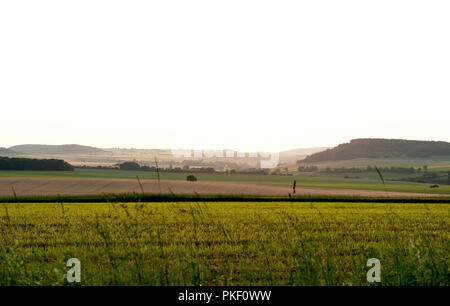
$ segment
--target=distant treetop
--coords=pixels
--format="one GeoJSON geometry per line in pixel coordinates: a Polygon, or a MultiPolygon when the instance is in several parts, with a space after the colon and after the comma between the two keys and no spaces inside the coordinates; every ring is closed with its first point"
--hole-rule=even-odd
{"type": "Polygon", "coordinates": [[[46,170],[57,171],[73,171],[74,167],[68,163],[63,160],[55,159],[40,159],[18,158],[0,157],[0,170],[36,170],[40,171],[43,170],[48,171],[46,170]]]}

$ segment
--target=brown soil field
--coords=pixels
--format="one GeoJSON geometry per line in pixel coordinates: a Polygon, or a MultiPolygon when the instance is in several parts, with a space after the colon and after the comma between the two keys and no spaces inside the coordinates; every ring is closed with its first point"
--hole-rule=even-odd
{"type": "MultiPolygon", "coordinates": [[[[0,196],[13,196],[15,191],[17,196],[40,195],[82,195],[141,192],[141,190],[137,180],[119,179],[93,179],[51,178],[0,178],[0,196]]],[[[258,184],[233,183],[223,182],[209,182],[161,181],[160,186],[156,180],[140,180],[145,193],[163,193],[168,194],[172,192],[176,194],[223,194],[246,195],[269,195],[278,196],[287,195],[293,190],[288,186],[278,186],[258,184]]],[[[335,189],[303,187],[297,187],[297,195],[345,195],[349,196],[400,197],[404,196],[409,197],[418,196],[416,197],[440,196],[436,194],[410,193],[404,192],[391,192],[364,190],[348,189],[335,189]]]]}

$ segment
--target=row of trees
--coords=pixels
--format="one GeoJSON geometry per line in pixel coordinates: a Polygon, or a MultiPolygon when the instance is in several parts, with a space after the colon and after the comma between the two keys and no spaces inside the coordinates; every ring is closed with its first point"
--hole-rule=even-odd
{"type": "Polygon", "coordinates": [[[269,169],[252,168],[249,168],[245,169],[237,170],[233,169],[224,171],[227,173],[234,174],[257,174],[268,175],[269,173],[269,169]]]}
{"type": "Polygon", "coordinates": [[[68,163],[63,160],[53,159],[40,159],[18,158],[0,157],[0,170],[41,170],[64,171],[73,171],[74,167],[68,163]]]}
{"type": "MultiPolygon", "coordinates": [[[[343,167],[333,168],[327,167],[323,170],[319,170],[318,166],[299,166],[298,169],[299,172],[311,172],[334,173],[355,173],[374,172],[376,171],[375,167],[370,166],[364,167],[366,168],[360,167],[350,167],[352,168],[343,167]]],[[[403,167],[378,167],[379,170],[385,173],[420,173],[422,170],[422,168],[418,168],[410,167],[409,168],[403,167]]],[[[428,171],[428,168],[425,164],[423,167],[423,171],[426,172],[428,171]]]]}
{"type": "MultiPolygon", "coordinates": [[[[319,172],[328,173],[354,173],[375,172],[377,168],[370,166],[365,167],[367,168],[361,168],[353,167],[349,168],[343,167],[337,168],[331,169],[333,168],[328,167],[324,170],[323,170],[319,172]]],[[[378,167],[378,170],[382,172],[383,173],[417,173],[422,171],[422,169],[420,168],[408,167],[410,168],[400,167],[378,167]]],[[[424,166],[425,171],[427,171],[427,166],[424,166]]]]}
{"type": "MultiPolygon", "coordinates": [[[[161,168],[157,168],[154,166],[142,166],[135,162],[125,162],[117,165],[120,170],[143,171],[149,171],[154,172],[158,171],[161,172],[184,173],[217,173],[218,171],[212,167],[190,167],[186,165],[182,169],[181,167],[161,168]]],[[[243,169],[237,170],[233,169],[229,170],[225,170],[225,173],[236,174],[269,174],[269,169],[250,168],[243,169]]]]}
{"type": "Polygon", "coordinates": [[[427,172],[417,177],[411,177],[403,178],[400,180],[415,182],[420,183],[441,184],[446,185],[450,185],[450,172],[444,173],[431,172],[427,172]]]}
{"type": "Polygon", "coordinates": [[[316,166],[299,166],[298,169],[299,172],[316,172],[320,169],[316,166]]]}
{"type": "Polygon", "coordinates": [[[181,167],[171,168],[157,168],[154,166],[140,166],[138,163],[134,162],[125,162],[123,163],[118,165],[119,169],[122,170],[143,171],[147,171],[156,172],[156,171],[163,172],[175,172],[175,173],[179,172],[184,173],[188,172],[205,173],[214,173],[217,171],[213,168],[211,167],[191,168],[187,167],[179,168],[181,167]]]}

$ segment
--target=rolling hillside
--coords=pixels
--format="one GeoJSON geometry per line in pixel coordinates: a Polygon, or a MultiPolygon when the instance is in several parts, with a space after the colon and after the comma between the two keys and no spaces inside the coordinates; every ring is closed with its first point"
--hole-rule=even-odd
{"type": "Polygon", "coordinates": [[[0,147],[0,156],[12,156],[19,155],[19,153],[12,150],[0,147]]]}
{"type": "Polygon", "coordinates": [[[11,147],[8,149],[18,152],[32,155],[51,154],[101,154],[106,152],[94,147],[78,145],[74,144],[66,145],[45,145],[27,144],[25,145],[19,145],[11,147]]]}
{"type": "Polygon", "coordinates": [[[355,139],[347,143],[341,144],[336,147],[320,152],[312,154],[303,159],[302,162],[312,162],[335,161],[350,160],[360,158],[390,158],[394,157],[407,158],[423,158],[431,156],[441,156],[446,155],[450,156],[450,143],[441,141],[421,141],[394,139],[355,139]]]}

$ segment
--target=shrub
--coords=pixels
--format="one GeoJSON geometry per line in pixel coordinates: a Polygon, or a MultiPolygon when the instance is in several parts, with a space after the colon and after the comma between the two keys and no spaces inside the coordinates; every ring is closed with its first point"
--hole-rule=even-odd
{"type": "Polygon", "coordinates": [[[191,181],[192,182],[197,181],[197,179],[194,175],[190,174],[192,175],[188,175],[186,179],[187,181],[191,181]]]}

